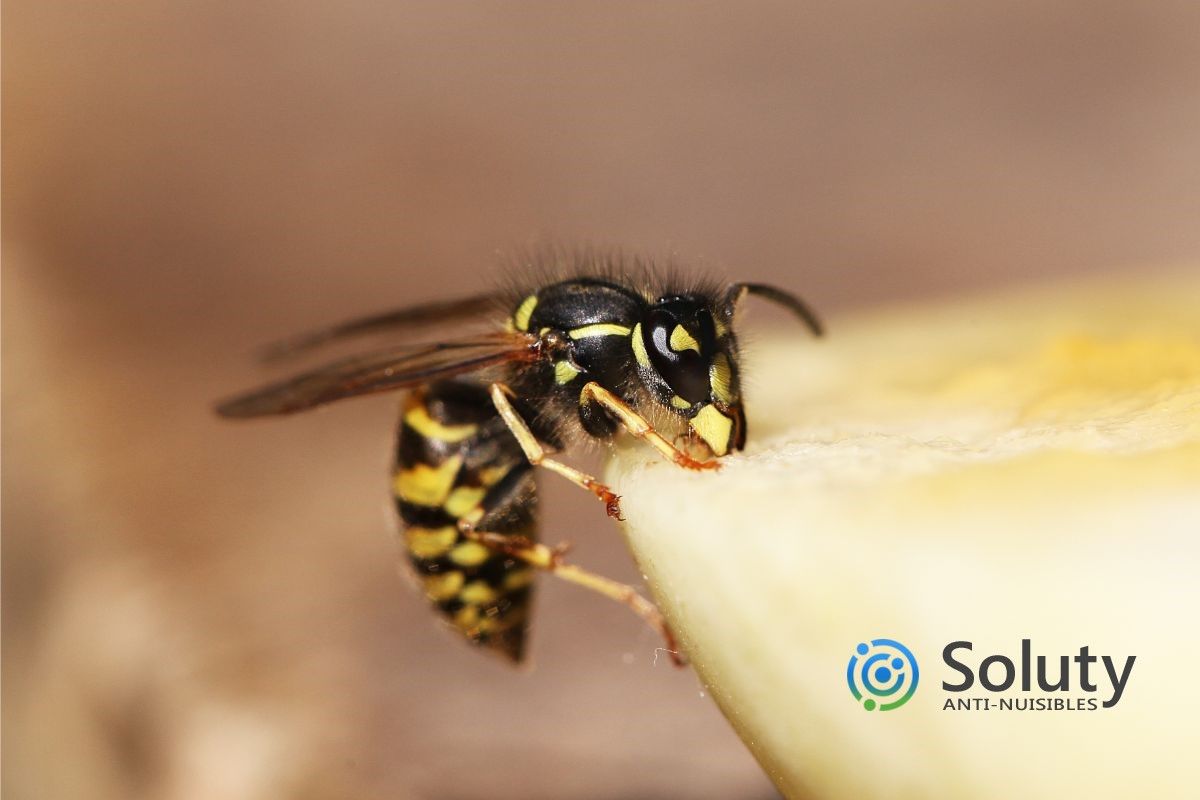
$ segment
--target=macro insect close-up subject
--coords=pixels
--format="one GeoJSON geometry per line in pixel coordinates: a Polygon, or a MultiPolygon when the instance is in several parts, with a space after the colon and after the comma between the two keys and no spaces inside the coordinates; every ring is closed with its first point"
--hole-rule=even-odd
{"type": "Polygon", "coordinates": [[[4,16],[2,511],[2,800],[730,800],[1010,800],[1195,798],[1200,696],[1189,691],[1200,645],[1179,623],[1200,599],[1200,3],[646,3],[526,2],[75,3],[8,0],[4,16]]]}
{"type": "Polygon", "coordinates": [[[738,309],[748,295],[783,305],[818,336],[823,331],[815,315],[799,298],[781,289],[758,283],[707,284],[655,277],[654,271],[583,253],[574,257],[569,277],[550,278],[499,298],[493,293],[405,308],[345,323],[278,343],[265,352],[267,362],[291,359],[346,340],[452,324],[492,323],[492,329],[441,341],[400,344],[344,358],[220,403],[217,412],[227,418],[251,418],[299,412],[346,398],[394,390],[409,390],[402,404],[392,485],[408,558],[435,610],[469,641],[519,663],[525,654],[534,573],[541,570],[624,603],[660,634],[677,665],[685,662],[660,612],[634,588],[565,562],[565,548],[539,542],[535,466],[550,470],[599,498],[610,516],[621,519],[619,497],[599,480],[557,459],[556,455],[588,440],[611,441],[621,430],[643,441],[679,469],[718,469],[720,458],[743,449],[747,436],[735,326],[738,309]]]}

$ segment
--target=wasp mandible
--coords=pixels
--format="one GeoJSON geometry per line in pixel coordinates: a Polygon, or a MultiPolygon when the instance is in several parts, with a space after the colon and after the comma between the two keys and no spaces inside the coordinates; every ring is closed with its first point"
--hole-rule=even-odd
{"type": "Polygon", "coordinates": [[[633,588],[565,562],[562,549],[538,543],[536,466],[555,472],[600,499],[610,516],[620,516],[619,498],[599,480],[553,457],[583,439],[610,441],[622,428],[683,469],[717,469],[720,457],[743,448],[747,435],[739,377],[739,352],[734,331],[736,310],[747,295],[759,296],[787,308],[817,336],[821,323],[799,298],[761,283],[701,284],[637,273],[618,262],[577,256],[571,272],[499,298],[494,293],[411,307],[346,323],[288,340],[267,351],[271,360],[312,352],[321,346],[361,336],[471,320],[492,321],[494,329],[451,341],[393,347],[343,359],[218,404],[217,412],[227,418],[246,418],[294,413],[346,398],[401,389],[410,390],[403,402],[392,484],[409,560],[432,604],[467,640],[518,662],[524,656],[534,572],[545,571],[624,603],[662,635],[673,655],[678,649],[658,609],[633,588]]]}

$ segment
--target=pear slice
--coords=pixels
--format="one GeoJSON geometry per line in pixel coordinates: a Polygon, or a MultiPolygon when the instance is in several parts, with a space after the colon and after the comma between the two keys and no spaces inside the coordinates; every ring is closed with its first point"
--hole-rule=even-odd
{"type": "MultiPolygon", "coordinates": [[[[715,473],[690,473],[661,462],[636,445],[623,446],[606,475],[621,496],[630,546],[704,685],[777,786],[787,797],[1195,797],[1194,759],[1200,751],[1200,290],[1200,270],[1154,276],[1066,283],[984,299],[895,309],[830,320],[828,338],[815,341],[799,334],[763,341],[747,354],[749,446],[715,473]],[[913,652],[921,674],[911,701],[885,712],[853,697],[846,669],[858,646],[878,638],[897,639],[913,652]],[[1102,662],[1091,663],[1086,691],[1076,661],[1068,661],[1068,691],[1021,690],[1022,640],[1028,640],[1032,670],[1044,655],[1048,681],[1057,681],[1061,656],[1110,656],[1119,671],[1136,655],[1117,704],[1104,708],[1114,692],[1102,662]],[[979,663],[996,654],[1014,663],[1015,683],[1007,691],[987,691],[979,681],[979,663]],[[1060,699],[1100,706],[1094,710],[1002,710],[998,702],[1060,699]],[[954,654],[976,677],[972,688],[957,693],[942,687],[965,681],[942,657],[952,642],[972,643],[954,654]],[[986,700],[991,710],[946,710],[946,702],[986,700]]],[[[993,659],[987,678],[1002,684],[1006,667],[993,659]]]]}

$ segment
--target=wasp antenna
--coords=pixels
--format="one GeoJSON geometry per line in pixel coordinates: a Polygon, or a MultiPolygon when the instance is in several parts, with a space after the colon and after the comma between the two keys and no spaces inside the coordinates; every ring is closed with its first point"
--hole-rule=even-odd
{"type": "Polygon", "coordinates": [[[824,334],[824,329],[818,317],[801,299],[790,293],[776,287],[765,284],[740,282],[732,285],[726,295],[724,309],[731,314],[747,294],[758,296],[775,303],[789,310],[807,326],[814,335],[819,337],[824,334]]]}

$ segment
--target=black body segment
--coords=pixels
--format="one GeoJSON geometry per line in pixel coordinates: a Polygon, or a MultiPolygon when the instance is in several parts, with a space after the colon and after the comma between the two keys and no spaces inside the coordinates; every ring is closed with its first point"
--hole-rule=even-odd
{"type": "Polygon", "coordinates": [[[411,393],[404,404],[398,436],[393,488],[408,557],[432,605],[468,640],[518,662],[523,658],[531,601],[533,568],[484,544],[463,538],[457,526],[460,519],[481,508],[488,509],[481,526],[492,533],[536,542],[536,488],[531,466],[493,406],[484,385],[463,380],[436,382],[411,393]]]}
{"type": "Polygon", "coordinates": [[[547,396],[560,410],[579,417],[585,431],[595,438],[608,438],[616,432],[616,421],[592,408],[584,407],[574,412],[582,387],[593,380],[610,389],[623,386],[636,376],[631,361],[629,335],[643,312],[645,300],[629,288],[598,279],[584,278],[551,284],[524,298],[510,319],[511,326],[518,331],[540,334],[551,331],[561,336],[563,343],[550,368],[540,372],[531,369],[524,374],[525,394],[547,396]]]}
{"type": "Polygon", "coordinates": [[[524,329],[535,333],[544,328],[572,330],[588,325],[606,323],[624,323],[631,326],[641,314],[645,300],[631,289],[608,281],[586,278],[578,278],[549,285],[536,291],[537,305],[530,310],[528,326],[524,329]]]}

